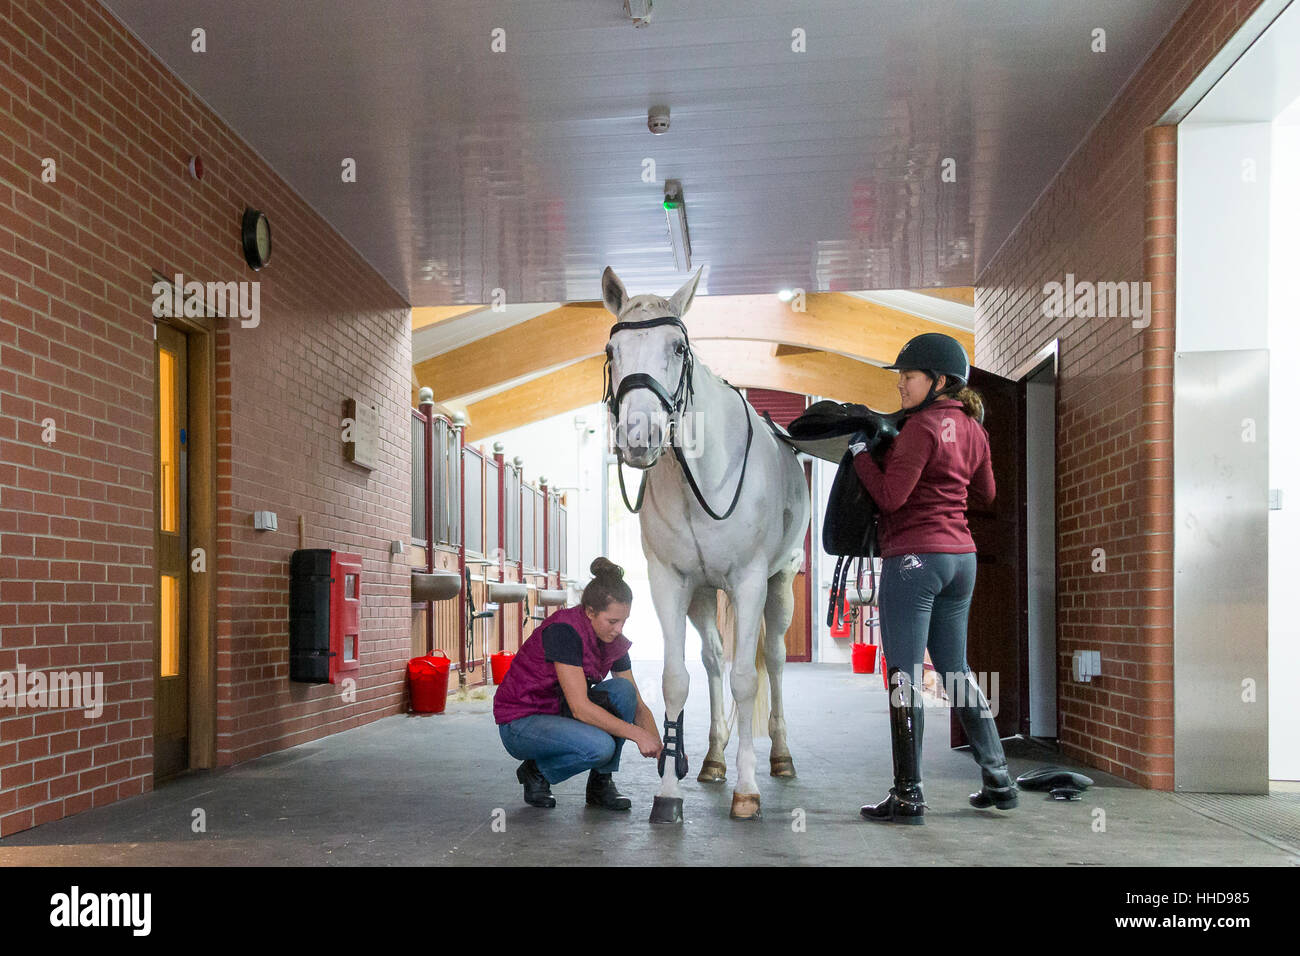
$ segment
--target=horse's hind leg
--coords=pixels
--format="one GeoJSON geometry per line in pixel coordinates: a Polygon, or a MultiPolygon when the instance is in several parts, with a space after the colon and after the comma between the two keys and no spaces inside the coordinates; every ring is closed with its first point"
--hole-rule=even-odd
{"type": "Polygon", "coordinates": [[[731,817],[735,819],[754,819],[760,816],[760,797],[755,777],[755,759],[753,743],[753,706],[757,688],[756,656],[760,621],[766,604],[767,580],[759,573],[742,581],[728,593],[735,613],[735,655],[730,676],[732,695],[736,702],[738,711],[739,739],[737,763],[737,783],[733,793],[731,817]]]}
{"type": "Polygon", "coordinates": [[[790,625],[794,610],[794,600],[791,585],[795,575],[791,572],[782,572],[769,578],[765,608],[766,642],[765,648],[767,669],[770,685],[771,707],[769,722],[769,735],[771,739],[770,772],[773,777],[795,777],[795,769],[788,749],[786,727],[783,711],[782,673],[786,655],[785,635],[790,625]]]}
{"type": "Polygon", "coordinates": [[[703,662],[708,676],[710,715],[709,748],[697,779],[701,782],[723,782],[726,777],[725,749],[729,739],[725,722],[722,678],[723,672],[723,646],[717,623],[718,602],[716,589],[706,586],[695,590],[688,611],[688,616],[701,638],[703,662]]]}

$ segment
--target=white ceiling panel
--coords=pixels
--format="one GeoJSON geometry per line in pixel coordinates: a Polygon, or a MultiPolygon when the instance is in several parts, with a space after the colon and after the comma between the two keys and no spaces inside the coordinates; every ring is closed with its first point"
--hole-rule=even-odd
{"type": "MultiPolygon", "coordinates": [[[[637,30],[625,19],[621,0],[366,0],[102,0],[107,6],[244,138],[415,306],[488,302],[499,288],[509,303],[597,300],[601,269],[613,264],[632,292],[672,292],[683,280],[672,264],[661,203],[664,178],[683,180],[695,263],[708,267],[701,292],[739,295],[793,287],[829,291],[968,285],[1183,8],[1187,0],[867,0],[656,2],[651,25],[637,30]],[[669,105],[672,129],[658,138],[645,128],[648,108],[669,105]],[[341,182],[342,159],[357,160],[357,183],[341,182]],[[191,30],[205,29],[207,52],[191,51],[191,30]],[[655,160],[656,183],[641,181],[645,159],[655,160]],[[940,179],[943,160],[955,161],[956,182],[940,179]],[[1106,52],[1092,52],[1095,29],[1105,30],[1106,52]],[[806,53],[791,50],[795,30],[806,35],[806,53]],[[497,28],[504,30],[505,52],[490,49],[497,28]]],[[[224,157],[204,157],[217,176],[224,157]]]]}

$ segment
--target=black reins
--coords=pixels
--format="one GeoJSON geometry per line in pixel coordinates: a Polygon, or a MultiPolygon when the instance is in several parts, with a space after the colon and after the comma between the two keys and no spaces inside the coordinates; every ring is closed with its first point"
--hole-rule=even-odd
{"type": "MultiPolygon", "coordinates": [[[[636,372],[623,377],[615,394],[610,371],[610,355],[607,351],[603,372],[604,384],[604,399],[617,428],[619,424],[619,406],[626,393],[637,388],[646,388],[654,394],[668,414],[672,448],[689,486],[702,509],[714,520],[724,520],[733,513],[743,487],[753,435],[753,425],[747,403],[738,388],[727,383],[740,398],[745,409],[747,434],[741,471],[735,492],[726,511],[720,515],[710,507],[689,468],[679,442],[680,416],[693,395],[693,353],[685,325],[678,316],[663,316],[639,321],[619,322],[611,327],[610,338],[619,331],[644,329],[665,325],[674,325],[681,331],[686,341],[682,369],[676,389],[671,395],[660,382],[648,373],[636,372]]],[[[623,475],[623,460],[621,451],[616,440],[615,451],[620,490],[625,506],[634,514],[642,509],[646,481],[645,475],[640,482],[635,506],[629,501],[623,475]]]]}

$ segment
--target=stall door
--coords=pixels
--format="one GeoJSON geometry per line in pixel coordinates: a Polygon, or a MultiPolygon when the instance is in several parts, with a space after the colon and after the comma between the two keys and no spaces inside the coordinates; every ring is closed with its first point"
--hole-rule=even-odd
{"type": "MultiPolygon", "coordinates": [[[[984,425],[988,432],[997,497],[990,510],[968,509],[968,524],[977,549],[977,573],[968,626],[967,662],[989,696],[991,704],[996,689],[996,723],[1003,738],[1028,732],[1028,612],[1025,570],[1025,385],[972,367],[970,385],[983,396],[986,409],[984,425]]],[[[951,741],[954,748],[967,742],[954,712],[951,716],[951,741]]]]}

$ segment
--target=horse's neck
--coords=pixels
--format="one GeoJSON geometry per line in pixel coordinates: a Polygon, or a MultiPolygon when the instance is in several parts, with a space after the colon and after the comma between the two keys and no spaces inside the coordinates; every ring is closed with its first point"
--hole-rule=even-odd
{"type": "MultiPolygon", "coordinates": [[[[682,418],[691,420],[689,427],[684,421],[678,424],[684,433],[676,439],[682,450],[682,456],[698,487],[706,494],[713,493],[709,500],[710,507],[719,513],[729,505],[744,458],[748,423],[749,407],[739,394],[696,359],[693,394],[686,406],[682,418]]],[[[686,494],[692,493],[682,483],[686,494]]]]}

